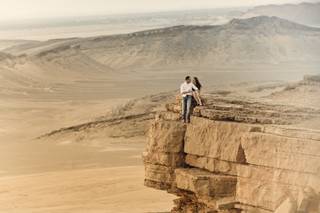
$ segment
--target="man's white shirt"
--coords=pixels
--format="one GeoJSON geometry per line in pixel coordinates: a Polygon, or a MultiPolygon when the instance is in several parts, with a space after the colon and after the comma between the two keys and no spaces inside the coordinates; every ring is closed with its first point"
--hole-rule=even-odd
{"type": "Polygon", "coordinates": [[[181,84],[180,88],[180,92],[182,95],[182,97],[186,97],[188,95],[192,95],[193,90],[196,91],[198,91],[198,89],[193,83],[189,83],[185,82],[181,84]]]}

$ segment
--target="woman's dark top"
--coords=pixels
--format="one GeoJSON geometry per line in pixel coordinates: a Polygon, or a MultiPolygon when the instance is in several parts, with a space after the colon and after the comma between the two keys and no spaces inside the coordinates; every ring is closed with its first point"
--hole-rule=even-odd
{"type": "MultiPolygon", "coordinates": [[[[202,85],[199,83],[195,83],[195,85],[198,89],[200,92],[202,85]]],[[[194,89],[191,90],[196,91],[194,89]]]]}

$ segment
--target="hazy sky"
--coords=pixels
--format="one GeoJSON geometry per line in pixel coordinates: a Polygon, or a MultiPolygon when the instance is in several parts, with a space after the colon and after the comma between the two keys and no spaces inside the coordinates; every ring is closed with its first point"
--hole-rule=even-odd
{"type": "Polygon", "coordinates": [[[298,0],[219,0],[221,1],[215,0],[0,0],[0,21],[15,19],[15,20],[19,20],[27,18],[43,18],[92,15],[105,15],[119,13],[126,13],[149,12],[171,10],[198,9],[208,8],[225,7],[251,6],[265,4],[272,4],[293,3],[302,2],[298,0]]]}

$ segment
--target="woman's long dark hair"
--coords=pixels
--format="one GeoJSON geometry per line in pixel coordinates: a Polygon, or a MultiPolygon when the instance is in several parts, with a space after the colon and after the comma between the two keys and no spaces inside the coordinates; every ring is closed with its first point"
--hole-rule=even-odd
{"type": "Polygon", "coordinates": [[[202,86],[198,78],[196,77],[194,77],[194,84],[200,91],[202,87],[202,86]]]}

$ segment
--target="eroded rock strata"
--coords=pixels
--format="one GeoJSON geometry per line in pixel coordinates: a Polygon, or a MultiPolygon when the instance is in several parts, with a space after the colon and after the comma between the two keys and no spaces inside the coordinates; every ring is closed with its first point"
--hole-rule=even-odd
{"type": "Polygon", "coordinates": [[[180,106],[178,102],[167,105],[167,111],[158,113],[150,129],[148,145],[143,154],[146,172],[145,185],[150,187],[167,191],[178,196],[172,209],[172,213],[235,213],[242,212],[267,213],[271,212],[284,213],[319,213],[320,182],[320,131],[316,129],[306,129],[298,125],[310,119],[319,118],[320,111],[315,108],[304,108],[255,102],[255,101],[228,99],[213,95],[208,95],[205,107],[195,109],[191,123],[187,125],[183,124],[179,118],[180,106]]]}

